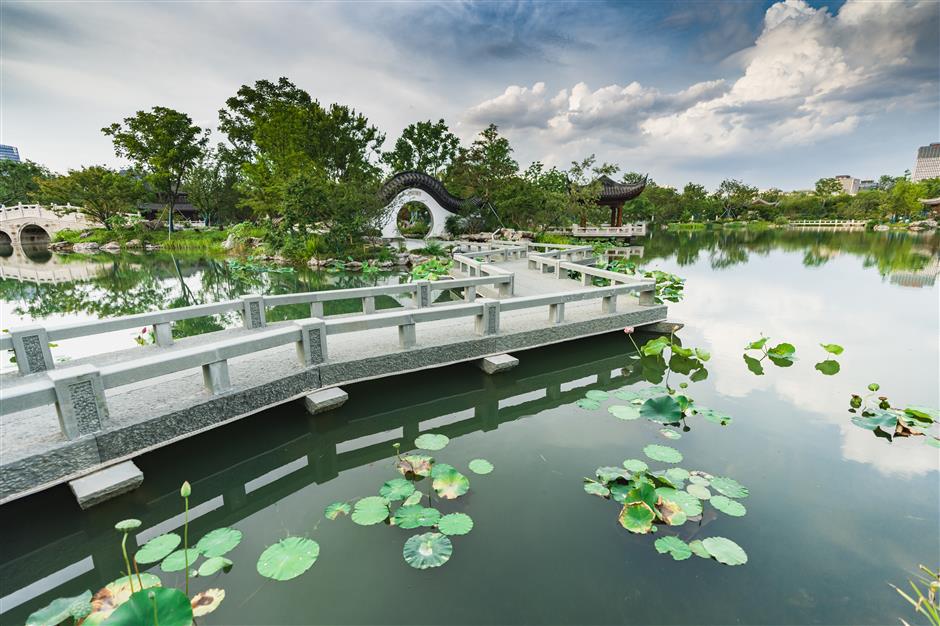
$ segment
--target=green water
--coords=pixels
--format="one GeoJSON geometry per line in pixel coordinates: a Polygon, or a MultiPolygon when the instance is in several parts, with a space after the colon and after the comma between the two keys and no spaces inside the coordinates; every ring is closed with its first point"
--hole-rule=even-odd
{"type": "MultiPolygon", "coordinates": [[[[647,387],[628,357],[633,347],[621,333],[519,354],[520,367],[492,378],[465,365],[351,386],[349,403],[334,413],[310,418],[298,403],[271,410],[136,459],[146,478],[141,489],[82,513],[65,486],[3,506],[0,521],[0,622],[15,624],[56,597],[97,589],[117,576],[122,566],[115,520],[140,517],[144,534],[174,530],[182,510],[177,488],[184,479],[193,484],[191,537],[220,526],[238,527],[245,538],[228,556],[236,563],[230,573],[192,583],[194,588],[223,587],[227,594],[220,608],[199,624],[859,624],[920,623],[889,583],[902,584],[920,564],[940,566],[940,451],[918,438],[887,441],[851,424],[846,401],[874,380],[896,404],[938,406],[938,237],[869,233],[765,233],[656,234],[642,244],[645,263],[687,277],[685,300],[670,306],[670,318],[684,322],[683,343],[711,351],[707,378],[686,390],[698,403],[730,414],[735,420],[726,427],[693,418],[680,441],[666,441],[652,421],[618,421],[603,408],[590,412],[574,406],[587,390],[647,387]],[[581,481],[599,467],[639,457],[649,442],[673,446],[686,457],[681,466],[734,477],[749,488],[746,517],[734,518],[708,511],[700,524],[683,525],[680,537],[728,536],[747,551],[749,563],[733,568],[695,557],[678,563],[653,549],[654,536],[629,534],[617,522],[618,505],[583,493],[581,481]],[[469,473],[470,493],[439,508],[469,513],[476,522],[471,534],[453,538],[454,555],[442,569],[413,570],[402,560],[402,545],[415,531],[323,519],[328,503],[374,494],[384,481],[395,477],[392,442],[408,447],[419,432],[443,432],[452,442],[434,456],[464,471],[470,459],[484,456],[497,468],[487,477],[469,473]],[[320,557],[308,572],[289,582],[268,582],[255,572],[255,562],[265,547],[288,535],[307,536],[320,543],[320,557]],[[749,372],[742,358],[743,345],[762,334],[796,345],[798,361],[788,369],[768,365],[762,377],[749,372]],[[841,373],[827,378],[813,368],[824,356],[819,342],[842,344],[841,373]]],[[[108,271],[88,283],[30,286],[3,279],[3,314],[64,320],[82,309],[57,303],[58,291],[86,291],[117,299],[150,281],[170,290],[156,306],[178,299],[181,279],[198,298],[226,299],[240,286],[225,277],[217,296],[209,296],[218,261],[194,259],[141,258],[110,260],[113,268],[129,267],[124,281],[108,271]]],[[[316,276],[264,275],[260,289],[313,288],[316,276]]],[[[181,576],[156,570],[167,584],[181,583],[181,576]]]]}

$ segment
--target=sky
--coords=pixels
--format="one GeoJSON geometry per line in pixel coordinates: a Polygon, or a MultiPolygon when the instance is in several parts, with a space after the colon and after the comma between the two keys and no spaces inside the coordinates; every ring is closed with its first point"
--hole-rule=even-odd
{"type": "Polygon", "coordinates": [[[810,1],[512,2],[70,2],[0,0],[0,143],[18,146],[21,156],[60,172],[90,164],[122,165],[100,128],[157,104],[187,112],[200,127],[215,128],[223,103],[243,84],[286,76],[321,102],[352,105],[387,134],[387,148],[410,122],[443,118],[466,143],[491,122],[510,139],[522,168],[535,159],[563,168],[591,154],[626,171],[647,172],[657,183],[679,187],[692,180],[714,189],[723,178],[736,178],[762,188],[805,189],[820,178],[846,173],[862,179],[913,170],[917,147],[940,140],[940,3],[933,1],[886,2],[857,0],[824,4],[810,1]]]}

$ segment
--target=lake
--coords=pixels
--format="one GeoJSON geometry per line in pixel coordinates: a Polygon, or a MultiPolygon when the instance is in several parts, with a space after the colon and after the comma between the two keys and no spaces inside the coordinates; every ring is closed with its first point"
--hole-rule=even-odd
{"type": "MultiPolygon", "coordinates": [[[[710,352],[706,377],[678,391],[733,419],[727,426],[690,416],[678,440],[664,438],[659,422],[617,419],[606,408],[661,382],[656,371],[635,358],[630,336],[618,333],[517,354],[519,367],[492,377],[466,364],[349,386],[348,404],[328,414],[311,416],[296,402],[213,430],[136,459],[146,478],[137,490],[82,513],[66,485],[4,505],[0,519],[0,624],[18,624],[54,598],[97,590],[120,575],[123,564],[115,521],[139,517],[138,544],[182,524],[181,482],[192,483],[190,538],[222,526],[241,530],[243,541],[226,556],[236,563],[230,572],[191,580],[193,589],[225,588],[225,601],[199,624],[881,624],[916,621],[912,610],[889,584],[905,585],[919,564],[940,566],[940,451],[920,437],[885,439],[852,423],[848,399],[875,381],[894,406],[939,406],[940,352],[940,238],[934,233],[729,231],[654,232],[632,259],[686,278],[685,297],[670,307],[670,319],[682,322],[681,344],[710,352]],[[585,493],[582,482],[599,468],[642,458],[655,470],[672,466],[643,455],[649,443],[672,447],[684,457],[679,466],[733,478],[747,487],[746,516],[728,516],[705,503],[702,518],[676,529],[683,540],[726,536],[746,550],[747,563],[733,567],[695,556],[680,562],[656,551],[654,541],[671,529],[644,535],[628,533],[618,522],[619,504],[585,493]],[[324,519],[325,506],[376,494],[384,482],[396,478],[394,442],[407,451],[423,432],[444,433],[451,441],[433,456],[467,474],[471,489],[455,501],[434,501],[443,513],[466,512],[475,522],[469,534],[452,537],[453,555],[443,567],[417,571],[403,561],[402,544],[419,530],[324,519]],[[318,541],[321,553],[311,570],[285,583],[262,578],[254,566],[264,549],[289,535],[318,541]],[[746,345],[762,336],[796,346],[796,360],[784,368],[762,360],[763,375],[755,375],[743,358],[746,345]],[[840,372],[828,377],[814,367],[827,356],[820,343],[841,344],[840,372]],[[609,392],[596,411],[577,405],[589,390],[609,392]],[[479,476],[466,468],[476,457],[491,461],[495,471],[479,476]]],[[[374,276],[306,271],[265,273],[204,256],[157,254],[82,257],[16,251],[0,258],[0,315],[4,328],[36,320],[51,324],[229,299],[248,291],[283,293],[405,280],[397,274],[374,276]],[[49,276],[44,284],[6,278],[17,271],[23,278],[49,276]]],[[[52,353],[62,360],[134,345],[134,332],[63,342],[52,353]]],[[[195,334],[238,323],[237,319],[207,318],[176,334],[195,334]]],[[[181,584],[182,575],[153,569],[168,584],[181,584]]],[[[284,308],[283,317],[302,317],[305,310],[284,308]]],[[[670,371],[670,385],[690,379],[670,371]]],[[[639,345],[655,336],[636,334],[639,345]]]]}

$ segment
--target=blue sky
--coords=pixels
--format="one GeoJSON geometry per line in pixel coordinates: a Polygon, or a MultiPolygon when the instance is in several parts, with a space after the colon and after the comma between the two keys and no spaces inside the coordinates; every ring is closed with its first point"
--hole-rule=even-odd
{"type": "Polygon", "coordinates": [[[932,1],[819,3],[790,0],[783,2],[648,2],[326,3],[282,2],[202,3],[12,2],[0,3],[2,75],[0,141],[18,146],[22,155],[60,171],[90,163],[120,165],[100,127],[157,104],[188,112],[201,126],[215,127],[219,107],[244,83],[287,76],[322,102],[341,102],[359,109],[388,134],[389,145],[408,122],[443,117],[466,142],[491,121],[510,137],[522,166],[536,159],[561,166],[592,153],[627,170],[647,171],[659,183],[680,186],[691,179],[714,188],[725,176],[739,178],[761,187],[808,188],[819,177],[845,173],[867,179],[912,168],[917,146],[940,140],[940,4],[932,1]]]}

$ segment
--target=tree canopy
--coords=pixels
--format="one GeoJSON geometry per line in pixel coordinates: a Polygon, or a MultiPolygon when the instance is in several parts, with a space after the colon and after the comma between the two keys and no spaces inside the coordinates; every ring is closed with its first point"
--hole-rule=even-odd
{"type": "Polygon", "coordinates": [[[392,174],[407,171],[418,171],[437,178],[441,176],[457,155],[459,146],[459,139],[451,132],[443,119],[439,119],[436,123],[429,121],[421,121],[411,124],[404,129],[391,150],[382,154],[382,160],[390,169],[392,174]]]}

